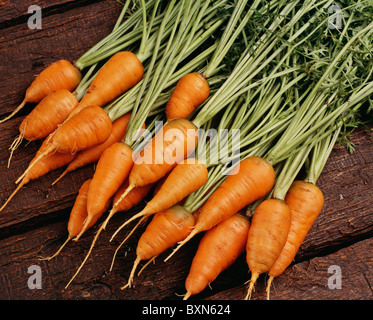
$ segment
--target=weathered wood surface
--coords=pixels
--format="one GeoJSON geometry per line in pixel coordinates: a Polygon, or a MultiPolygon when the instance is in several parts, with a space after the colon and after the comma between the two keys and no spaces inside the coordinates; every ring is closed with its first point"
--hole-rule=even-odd
{"type": "MultiPolygon", "coordinates": [[[[117,246],[133,225],[126,227],[113,242],[109,242],[111,235],[123,221],[124,214],[115,215],[99,240],[91,256],[80,273],[66,290],[65,286],[85,256],[97,227],[93,227],[79,242],[72,242],[54,259],[48,262],[38,260],[38,256],[48,256],[55,252],[67,237],[66,225],[69,213],[80,185],[94,172],[94,165],[72,172],[53,187],[49,186],[62,173],[62,168],[28,184],[19,193],[0,214],[0,299],[80,299],[177,300],[185,293],[184,282],[200,236],[196,237],[165,264],[161,255],[155,263],[148,266],[140,276],[135,278],[134,287],[123,291],[119,289],[127,281],[135,256],[136,241],[141,234],[142,227],[132,236],[119,252],[112,271],[109,272],[112,257],[117,246]],[[33,265],[40,265],[42,273],[42,289],[29,289],[27,283],[30,276],[27,269],[33,265]]],[[[372,251],[373,219],[372,203],[373,197],[373,142],[364,129],[360,128],[351,136],[357,151],[352,155],[342,148],[335,148],[318,183],[325,196],[325,206],[301,247],[294,264],[282,275],[275,280],[271,293],[271,299],[288,300],[298,299],[311,300],[350,300],[373,300],[373,255],[372,251]],[[342,273],[342,289],[332,289],[328,288],[328,281],[333,274],[328,272],[329,266],[339,266],[342,273]]],[[[34,77],[48,64],[60,58],[65,58],[73,61],[110,31],[120,11],[120,5],[115,1],[75,1],[62,0],[51,2],[46,1],[39,4],[45,11],[42,30],[28,30],[27,25],[27,3],[23,1],[3,1],[0,13],[0,76],[3,80],[0,85],[0,117],[7,115],[22,99],[25,90],[34,77]]],[[[40,141],[18,147],[8,170],[9,146],[17,134],[17,128],[25,114],[31,110],[33,105],[29,105],[13,119],[0,125],[0,199],[2,204],[16,186],[14,182],[23,171],[39,147],[40,141]]],[[[242,255],[232,267],[221,274],[211,286],[193,299],[241,299],[245,296],[246,282],[249,278],[245,259],[242,255]]],[[[265,299],[265,286],[266,276],[261,276],[251,299],[265,299]]]]}

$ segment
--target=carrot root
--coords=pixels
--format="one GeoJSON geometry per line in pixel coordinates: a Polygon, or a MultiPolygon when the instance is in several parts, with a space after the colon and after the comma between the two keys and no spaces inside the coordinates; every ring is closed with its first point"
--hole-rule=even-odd
{"type": "Polygon", "coordinates": [[[128,280],[127,285],[126,285],[121,288],[122,290],[128,287],[131,287],[133,280],[136,269],[141,260],[138,256],[135,261],[128,280]]]}
{"type": "Polygon", "coordinates": [[[29,179],[23,179],[22,181],[13,192],[8,198],[5,203],[1,206],[0,211],[2,211],[7,205],[10,201],[18,192],[25,184],[29,182],[29,179]]]}
{"type": "Polygon", "coordinates": [[[164,259],[164,262],[167,262],[181,247],[196,235],[199,231],[198,229],[194,228],[192,231],[185,239],[178,243],[178,246],[174,249],[173,250],[169,256],[164,259]]]}
{"type": "Polygon", "coordinates": [[[89,225],[92,220],[92,217],[87,217],[84,222],[82,229],[78,235],[72,240],[77,241],[78,241],[83,234],[88,228],[89,225]]]}
{"type": "Polygon", "coordinates": [[[8,120],[14,116],[17,112],[23,108],[27,101],[26,102],[26,97],[17,108],[13,110],[13,112],[8,116],[1,120],[0,119],[0,124],[8,120]]]}
{"type": "MultiPolygon", "coordinates": [[[[131,231],[127,236],[120,244],[115,251],[115,253],[114,253],[110,269],[110,271],[112,270],[116,256],[119,250],[122,246],[129,238],[137,228],[140,224],[148,218],[149,217],[145,216],[143,217],[142,217],[131,231]]],[[[112,241],[113,237],[112,238],[110,241],[112,241]]]]}
{"type": "Polygon", "coordinates": [[[53,186],[55,184],[61,179],[68,173],[68,170],[66,170],[50,185],[53,186]]]}
{"type": "Polygon", "coordinates": [[[147,261],[144,265],[139,271],[137,275],[139,276],[142,272],[150,263],[154,262],[157,257],[158,256],[154,256],[154,257],[147,261]]]}
{"type": "Polygon", "coordinates": [[[249,283],[249,285],[245,299],[246,300],[250,300],[251,298],[252,293],[254,290],[254,286],[256,282],[256,281],[260,274],[257,272],[255,273],[253,273],[249,283]]]}
{"type": "MultiPolygon", "coordinates": [[[[102,229],[98,229],[100,230],[96,233],[91,245],[91,246],[83,261],[75,273],[65,287],[66,290],[67,288],[70,284],[75,278],[83,267],[86,262],[88,259],[98,238],[102,229]]],[[[78,241],[76,240],[78,239],[74,238],[75,241],[78,241]]],[[[84,227],[83,228],[84,230],[84,227]]]]}
{"type": "Polygon", "coordinates": [[[270,289],[272,282],[274,278],[275,277],[270,275],[268,281],[266,289],[267,295],[267,300],[270,300],[270,289]]]}
{"type": "Polygon", "coordinates": [[[49,261],[56,257],[62,250],[66,245],[72,238],[73,237],[69,236],[56,252],[51,256],[43,258],[39,258],[39,260],[43,261],[45,260],[49,261]]]}
{"type": "Polygon", "coordinates": [[[24,135],[20,134],[14,140],[9,148],[10,152],[10,155],[8,161],[8,168],[10,167],[10,163],[14,152],[19,146],[22,143],[24,135]]]}
{"type": "Polygon", "coordinates": [[[188,292],[184,295],[183,300],[186,300],[192,295],[191,292],[188,292]]]}

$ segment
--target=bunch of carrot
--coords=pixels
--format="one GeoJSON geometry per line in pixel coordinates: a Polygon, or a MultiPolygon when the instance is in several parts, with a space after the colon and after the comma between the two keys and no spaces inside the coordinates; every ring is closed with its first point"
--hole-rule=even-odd
{"type": "Polygon", "coordinates": [[[50,259],[54,258],[71,239],[77,240],[109,210],[107,216],[95,235],[87,255],[67,285],[76,277],[89,257],[100,234],[116,212],[126,212],[138,205],[154,190],[149,201],[118,228],[112,239],[128,224],[139,218],[138,223],[127,235],[118,249],[144,221],[150,220],[138,242],[135,261],[125,288],[131,287],[137,267],[142,260],[152,261],[158,256],[176,245],[174,249],[163,261],[168,260],[197,234],[204,232],[185,283],[186,291],[184,300],[199,293],[246,251],[247,264],[251,274],[246,299],[250,298],[256,282],[260,274],[269,273],[268,298],[272,281],[289,266],[323,206],[323,196],[316,183],[346,121],[351,121],[373,92],[372,72],[354,61],[371,58],[371,44],[363,39],[372,39],[373,24],[354,20],[352,14],[338,37],[319,38],[327,52],[309,52],[315,38],[329,22],[324,13],[333,1],[292,1],[288,3],[273,1],[268,5],[258,1],[166,1],[141,1],[137,10],[124,20],[130,1],[126,2],[112,33],[88,51],[73,65],[64,60],[50,66],[39,75],[27,91],[24,102],[8,118],[12,116],[27,102],[40,102],[21,124],[20,133],[11,148],[13,153],[24,138],[31,140],[45,138],[43,144],[21,177],[17,188],[0,209],[27,183],[54,169],[67,165],[66,169],[55,183],[71,171],[91,163],[97,163],[93,176],[82,184],[71,212],[68,224],[68,238],[50,259]],[[35,129],[34,119],[47,112],[54,121],[35,129]],[[300,172],[308,164],[306,177],[301,181],[300,172]],[[348,33],[348,27],[354,27],[356,32],[348,33]],[[322,55],[321,61],[314,59],[316,54],[322,55]],[[161,120],[166,122],[160,126],[155,125],[161,120]],[[232,52],[238,57],[230,59],[232,52]]]}

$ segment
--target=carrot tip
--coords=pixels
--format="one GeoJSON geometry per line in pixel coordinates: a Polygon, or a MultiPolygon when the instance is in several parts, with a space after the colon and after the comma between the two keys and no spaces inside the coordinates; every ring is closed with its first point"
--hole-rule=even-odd
{"type": "Polygon", "coordinates": [[[55,184],[67,174],[69,172],[66,170],[50,185],[53,186],[55,184]]]}
{"type": "Polygon", "coordinates": [[[42,258],[44,257],[39,257],[38,260],[43,261],[47,260],[48,261],[52,260],[55,257],[60,253],[65,246],[72,238],[70,235],[66,240],[56,252],[52,256],[46,257],[42,258]]]}
{"type": "Polygon", "coordinates": [[[170,255],[163,261],[166,262],[179,250],[179,249],[193,237],[198,233],[198,231],[195,227],[192,231],[183,241],[179,242],[178,246],[174,249],[170,255]]]}
{"type": "Polygon", "coordinates": [[[10,201],[16,194],[29,180],[27,179],[23,179],[22,181],[13,192],[8,198],[5,203],[1,206],[0,211],[2,211],[10,201]]]}
{"type": "Polygon", "coordinates": [[[126,289],[128,287],[130,287],[130,284],[128,283],[119,289],[123,290],[126,289]]]}
{"type": "Polygon", "coordinates": [[[73,240],[76,241],[78,241],[85,231],[87,230],[88,226],[92,219],[93,218],[89,217],[84,221],[84,224],[81,231],[80,232],[73,240]]]}
{"type": "Polygon", "coordinates": [[[23,140],[23,136],[24,135],[20,134],[14,140],[9,148],[10,152],[10,155],[8,161],[8,168],[10,167],[10,163],[14,152],[19,146],[22,142],[23,140]]]}
{"type": "Polygon", "coordinates": [[[24,98],[24,99],[19,106],[15,109],[13,111],[10,115],[1,120],[0,119],[0,124],[8,120],[14,116],[17,112],[23,108],[27,101],[26,102],[26,98],[24,98]]]}
{"type": "Polygon", "coordinates": [[[191,291],[190,293],[189,291],[184,295],[183,300],[187,300],[191,295],[191,291]]]}
{"type": "Polygon", "coordinates": [[[274,278],[275,277],[270,275],[270,277],[269,277],[266,289],[267,295],[267,300],[270,300],[270,289],[272,282],[274,278]]]}
{"type": "Polygon", "coordinates": [[[251,298],[252,293],[254,290],[254,286],[257,279],[259,275],[258,273],[253,273],[249,285],[245,299],[246,300],[250,300],[251,298]]]}

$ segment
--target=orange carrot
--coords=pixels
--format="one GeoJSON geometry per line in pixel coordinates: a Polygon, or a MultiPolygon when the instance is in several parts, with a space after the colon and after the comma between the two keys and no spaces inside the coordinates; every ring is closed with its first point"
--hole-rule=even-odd
{"type": "Polygon", "coordinates": [[[252,275],[245,299],[250,299],[255,283],[260,274],[268,272],[280,254],[281,251],[285,244],[288,233],[290,227],[291,213],[289,206],[282,200],[276,199],[266,199],[256,209],[253,216],[251,226],[248,234],[246,250],[246,260],[252,275]]]}
{"type": "Polygon", "coordinates": [[[144,69],[142,64],[135,54],[127,51],[117,53],[109,59],[107,63],[101,68],[92,82],[83,98],[65,121],[52,135],[54,137],[53,142],[45,153],[46,154],[53,152],[57,150],[61,152],[75,152],[87,149],[103,142],[109,137],[112,125],[111,120],[107,114],[101,107],[138,83],[141,79],[144,73],[144,69]]]}
{"type": "Polygon", "coordinates": [[[30,141],[32,141],[44,138],[57,129],[58,125],[64,122],[73,109],[77,106],[78,101],[74,95],[69,91],[65,89],[61,89],[51,93],[41,100],[39,104],[24,118],[19,128],[20,133],[16,138],[10,147],[11,153],[9,162],[13,153],[20,144],[24,138],[30,141]]]}
{"type": "Polygon", "coordinates": [[[268,272],[269,276],[267,287],[267,299],[269,299],[270,287],[273,279],[283,273],[287,267],[291,264],[299,248],[322,209],[324,201],[323,195],[320,189],[312,183],[304,181],[294,181],[292,185],[286,194],[285,201],[291,210],[291,220],[290,229],[288,233],[286,242],[279,256],[268,272]]]}
{"type": "Polygon", "coordinates": [[[134,188],[156,182],[167,174],[180,162],[187,158],[195,150],[198,140],[198,131],[195,125],[191,122],[185,119],[179,119],[167,123],[145,147],[141,151],[135,159],[134,164],[129,176],[129,186],[122,195],[123,197],[134,188]]]}
{"type": "Polygon", "coordinates": [[[80,71],[67,60],[60,60],[51,64],[38,75],[28,88],[23,101],[10,115],[0,121],[1,123],[11,118],[20,110],[21,110],[26,103],[38,103],[49,94],[60,89],[65,89],[72,92],[78,85],[82,78],[80,71]]]}
{"type": "Polygon", "coordinates": [[[174,245],[179,241],[187,236],[192,229],[195,221],[193,215],[183,207],[177,205],[164,211],[159,212],[155,215],[138,241],[136,252],[137,256],[127,284],[122,289],[131,286],[135,271],[140,261],[154,258],[166,250],[174,245]]]}
{"type": "Polygon", "coordinates": [[[167,121],[170,121],[181,118],[186,118],[201,104],[208,98],[210,91],[208,82],[204,76],[196,72],[185,75],[178,82],[166,106],[166,111],[167,121]]]}
{"type": "Polygon", "coordinates": [[[102,211],[106,204],[113,196],[128,176],[133,164],[132,153],[132,149],[127,145],[121,142],[117,142],[113,144],[103,152],[99,160],[89,188],[87,199],[87,206],[88,216],[82,229],[78,236],[75,238],[78,239],[84,233],[92,219],[94,219],[98,214],[102,214],[102,211]]]}
{"type": "Polygon", "coordinates": [[[46,138],[47,146],[39,156],[35,159],[18,179],[17,184],[39,160],[46,156],[56,152],[74,154],[79,151],[88,149],[107,140],[110,135],[112,127],[112,123],[106,112],[100,107],[94,106],[96,107],[86,107],[68,121],[66,121],[62,124],[51,134],[46,138]]]}
{"type": "Polygon", "coordinates": [[[30,163],[29,168],[30,168],[27,172],[22,178],[21,182],[0,209],[1,212],[9,202],[21,188],[30,181],[38,178],[53,170],[54,170],[63,166],[70,162],[74,157],[76,155],[69,153],[64,153],[56,152],[44,157],[40,158],[40,154],[44,153],[44,150],[49,147],[45,139],[42,145],[31,162],[30,163]],[[37,163],[34,165],[35,161],[37,163]]]}
{"type": "Polygon", "coordinates": [[[127,113],[114,121],[112,125],[112,129],[110,135],[108,139],[102,143],[85,150],[83,150],[77,154],[75,158],[69,163],[65,171],[54,181],[52,185],[53,185],[63,177],[67,174],[77,169],[87,165],[98,161],[104,150],[111,146],[113,143],[121,141],[124,138],[131,114],[127,113]]]}
{"type": "Polygon", "coordinates": [[[51,150],[67,153],[74,153],[78,151],[84,150],[104,142],[110,135],[112,127],[112,123],[106,112],[101,108],[96,106],[92,106],[83,109],[68,121],[63,124],[56,130],[50,145],[51,150]]]}
{"type": "Polygon", "coordinates": [[[81,100],[79,104],[79,108],[84,108],[88,106],[103,106],[137,84],[143,76],[144,72],[144,68],[141,62],[134,53],[127,51],[122,51],[113,55],[100,70],[90,85],[86,93],[81,100]]]}
{"type": "Polygon", "coordinates": [[[220,222],[228,218],[239,211],[252,202],[265,196],[273,187],[275,179],[275,173],[273,167],[265,159],[258,157],[250,157],[243,160],[234,167],[231,173],[219,186],[203,205],[194,228],[187,238],[180,242],[176,249],[164,260],[166,261],[182,246],[198,233],[209,230],[220,222]]]}
{"type": "MultiPolygon", "coordinates": [[[[50,260],[57,256],[68,242],[75,237],[80,233],[83,227],[84,222],[88,216],[87,207],[87,197],[89,186],[91,179],[89,179],[84,182],[80,188],[72,209],[69,219],[67,228],[68,230],[68,236],[66,240],[62,245],[56,252],[56,253],[49,257],[41,259],[44,260],[50,260]]],[[[95,224],[97,220],[92,219],[88,227],[89,228],[95,224]]]]}
{"type": "Polygon", "coordinates": [[[229,218],[221,222],[205,233],[201,240],[196,253],[193,259],[191,267],[185,283],[187,292],[183,300],[187,299],[192,295],[197,294],[204,290],[208,285],[216,279],[219,274],[233,264],[236,260],[245,250],[250,223],[248,219],[240,214],[236,213],[229,218]]]}
{"type": "Polygon", "coordinates": [[[151,215],[163,210],[165,210],[175,205],[187,196],[204,185],[208,177],[208,171],[205,164],[194,158],[188,158],[179,163],[170,173],[157,193],[147,204],[144,209],[126,221],[117,231],[113,236],[126,225],[134,220],[143,216],[151,215]]]}
{"type": "Polygon", "coordinates": [[[61,89],[50,94],[45,97],[41,101],[23,120],[19,128],[21,135],[28,140],[31,141],[44,138],[54,131],[68,116],[78,103],[78,101],[74,95],[69,91],[65,89],[61,89]]]}
{"type": "MultiPolygon", "coordinates": [[[[72,278],[69,282],[66,287],[67,287],[80,271],[84,265],[90,255],[97,240],[100,234],[105,228],[110,219],[116,212],[121,211],[126,211],[139,203],[146,195],[149,191],[153,185],[149,185],[147,186],[139,187],[134,189],[129,192],[125,198],[123,198],[116,211],[111,210],[109,215],[106,218],[96,233],[89,250],[85,258],[80,266],[72,278]]],[[[118,191],[122,188],[127,188],[128,184],[128,178],[118,190],[118,191]]],[[[77,240],[84,227],[83,226],[74,240],[77,240]]],[[[121,193],[118,196],[118,192],[114,195],[114,199],[120,197],[121,193]]],[[[88,227],[90,227],[92,223],[93,223],[97,220],[95,219],[91,221],[88,227]]],[[[87,218],[88,216],[88,210],[87,212],[87,218]]]]}

